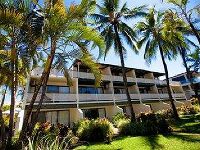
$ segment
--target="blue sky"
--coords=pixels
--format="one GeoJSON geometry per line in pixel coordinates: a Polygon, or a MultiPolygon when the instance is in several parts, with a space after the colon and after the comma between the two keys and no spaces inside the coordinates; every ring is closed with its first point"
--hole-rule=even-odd
{"type": "MultiPolygon", "coordinates": [[[[164,68],[163,68],[161,59],[158,53],[156,60],[153,60],[149,66],[145,61],[143,56],[144,54],[144,48],[141,48],[139,52],[139,55],[134,54],[129,47],[127,47],[127,51],[128,51],[125,63],[127,67],[131,67],[136,68],[149,70],[153,71],[164,72],[164,68]]],[[[154,7],[154,5],[157,10],[165,10],[174,7],[174,6],[170,4],[165,2],[166,1],[162,2],[162,0],[125,0],[127,1],[121,0],[122,4],[126,1],[128,5],[130,9],[131,8],[143,5],[148,5],[148,7],[154,7]]],[[[184,68],[182,63],[182,59],[178,56],[176,59],[176,60],[171,61],[167,61],[167,63],[169,71],[169,75],[172,76],[173,76],[180,73],[185,72],[185,68],[184,68]]],[[[105,61],[102,59],[99,61],[103,63],[108,63],[118,65],[120,65],[120,60],[118,56],[116,55],[115,55],[113,50],[110,50],[110,54],[109,52],[108,54],[105,61]]],[[[190,0],[188,6],[191,7],[196,6],[194,5],[200,4],[199,0],[190,0]]],[[[79,0],[65,0],[67,6],[68,5],[71,3],[78,3],[81,1],[79,0]]],[[[132,21],[130,22],[132,23],[139,21],[137,19],[132,21]]],[[[97,3],[101,3],[101,0],[97,0],[97,3]]],[[[129,25],[132,26],[133,28],[133,25],[129,25]]]]}

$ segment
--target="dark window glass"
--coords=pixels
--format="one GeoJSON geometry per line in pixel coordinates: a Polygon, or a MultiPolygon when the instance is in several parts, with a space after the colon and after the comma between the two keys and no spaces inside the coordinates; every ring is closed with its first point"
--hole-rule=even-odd
{"type": "Polygon", "coordinates": [[[48,85],[47,88],[47,93],[59,93],[59,87],[57,86],[52,85],[48,85]]]}
{"type": "Polygon", "coordinates": [[[67,94],[70,93],[70,88],[66,86],[62,86],[64,87],[60,86],[59,89],[59,93],[63,93],[67,94]]]}
{"type": "Polygon", "coordinates": [[[79,93],[82,94],[103,94],[103,88],[87,87],[79,87],[79,93]]]}
{"type": "Polygon", "coordinates": [[[126,93],[124,88],[114,88],[114,93],[117,94],[125,94],[126,93]]]}

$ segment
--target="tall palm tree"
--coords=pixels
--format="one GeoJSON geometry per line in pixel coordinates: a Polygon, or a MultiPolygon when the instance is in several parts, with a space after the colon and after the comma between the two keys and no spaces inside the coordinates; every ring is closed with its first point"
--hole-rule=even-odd
{"type": "Polygon", "coordinates": [[[191,9],[187,9],[190,7],[188,7],[189,1],[187,0],[167,0],[168,2],[173,4],[178,7],[179,13],[180,14],[179,17],[183,19],[188,25],[189,26],[191,31],[196,38],[200,46],[200,35],[198,30],[198,26],[195,24],[199,23],[198,15],[196,14],[195,18],[194,15],[197,9],[198,11],[199,9],[199,4],[198,4],[192,8],[191,9]]]}
{"type": "Polygon", "coordinates": [[[132,28],[125,22],[129,19],[136,17],[144,16],[145,15],[144,10],[145,6],[137,7],[133,9],[131,9],[127,8],[127,4],[126,3],[120,8],[119,6],[121,1],[117,0],[103,0],[102,5],[97,5],[98,11],[98,13],[92,14],[91,17],[95,20],[95,24],[101,33],[105,40],[106,45],[106,49],[104,59],[111,48],[113,46],[116,53],[119,55],[121,63],[124,86],[126,93],[128,105],[131,113],[131,120],[134,121],[135,119],[135,114],[132,105],[130,94],[128,89],[126,72],[124,60],[124,57],[127,51],[123,44],[127,44],[136,54],[137,52],[137,47],[135,43],[136,41],[136,35],[132,28]]]}
{"type": "Polygon", "coordinates": [[[49,76],[57,49],[64,45],[68,48],[67,46],[74,44],[79,47],[79,48],[82,53],[90,53],[84,49],[85,47],[84,43],[87,41],[93,42],[94,45],[97,45],[101,52],[103,48],[104,43],[100,35],[96,31],[89,27],[87,27],[84,21],[87,14],[90,8],[94,3],[88,0],[83,0],[80,5],[71,5],[67,10],[63,0],[55,0],[57,1],[51,0],[53,1],[45,1],[45,7],[41,9],[44,10],[40,13],[44,14],[45,23],[43,29],[43,35],[46,41],[50,41],[49,45],[50,45],[47,58],[44,69],[42,75],[34,92],[30,103],[28,106],[25,116],[21,133],[20,134],[19,141],[26,139],[26,134],[28,131],[27,129],[28,125],[28,121],[32,112],[35,101],[39,91],[42,86],[42,91],[37,111],[37,115],[39,113],[43,100],[45,96],[46,87],[48,80],[49,76]]]}
{"type": "MultiPolygon", "coordinates": [[[[187,55],[186,60],[186,61],[188,65],[189,70],[191,70],[191,72],[199,72],[200,68],[200,50],[198,47],[195,51],[190,54],[187,55]]],[[[194,84],[196,83],[193,83],[194,82],[193,79],[192,80],[193,86],[195,94],[195,96],[198,100],[200,105],[200,97],[198,92],[199,88],[199,87],[198,83],[194,84]]],[[[192,74],[191,77],[192,78],[192,74]]]]}
{"type": "MultiPolygon", "coordinates": [[[[15,96],[18,86],[19,85],[23,85],[24,83],[24,78],[26,78],[28,73],[30,70],[30,65],[33,64],[31,61],[30,57],[31,53],[34,55],[35,54],[33,50],[34,49],[29,48],[28,50],[32,50],[31,51],[32,52],[26,51],[27,49],[22,48],[24,45],[24,41],[22,41],[23,37],[21,33],[22,29],[25,25],[26,20],[29,13],[29,9],[30,3],[23,1],[15,1],[5,0],[0,2],[0,37],[3,37],[1,41],[0,42],[0,46],[3,50],[0,51],[1,58],[3,57],[4,59],[1,64],[0,71],[0,76],[1,76],[9,82],[4,82],[4,84],[9,86],[10,87],[11,95],[10,116],[9,123],[9,131],[7,143],[8,147],[11,143],[13,134],[14,118],[14,111],[16,95],[15,96]]],[[[30,39],[37,41],[33,36],[30,38],[32,34],[28,34],[30,39]]],[[[26,28],[27,31],[31,31],[30,29],[26,28]]],[[[24,28],[23,31],[25,31],[24,28]]],[[[30,26],[25,26],[28,27],[30,26]]]]}
{"type": "Polygon", "coordinates": [[[187,54],[191,52],[193,48],[198,50],[199,48],[198,44],[194,43],[190,38],[189,36],[193,34],[190,30],[189,28],[190,28],[182,19],[178,17],[178,14],[173,12],[174,11],[169,11],[165,13],[169,16],[164,19],[167,20],[167,25],[165,20],[165,26],[168,26],[167,30],[169,30],[166,32],[169,32],[168,36],[167,36],[169,41],[171,41],[176,45],[177,50],[180,54],[181,58],[182,58],[184,67],[185,67],[187,76],[189,80],[191,86],[194,90],[195,92],[195,97],[199,99],[198,94],[198,90],[196,90],[195,91],[196,87],[193,82],[192,77],[192,72],[190,71],[191,67],[189,67],[187,60],[187,54]],[[174,37],[173,40],[173,41],[171,39],[172,36],[174,37]],[[169,34],[173,34],[174,35],[171,35],[169,34]]]}
{"type": "Polygon", "coordinates": [[[154,8],[152,9],[150,9],[149,13],[146,17],[145,21],[143,22],[139,22],[136,27],[140,32],[142,34],[142,38],[139,43],[138,46],[141,47],[144,43],[145,45],[145,52],[144,57],[148,63],[151,63],[152,59],[153,59],[156,57],[157,51],[159,51],[162,61],[165,73],[167,85],[167,87],[170,103],[171,101],[171,106],[173,111],[174,117],[178,119],[179,117],[175,106],[174,101],[170,87],[169,79],[169,75],[167,66],[166,61],[165,62],[166,57],[171,58],[170,56],[174,57],[176,54],[177,53],[171,43],[166,38],[166,36],[164,30],[165,30],[169,31],[164,27],[168,27],[163,24],[163,15],[165,14],[158,12],[157,14],[154,8]]]}

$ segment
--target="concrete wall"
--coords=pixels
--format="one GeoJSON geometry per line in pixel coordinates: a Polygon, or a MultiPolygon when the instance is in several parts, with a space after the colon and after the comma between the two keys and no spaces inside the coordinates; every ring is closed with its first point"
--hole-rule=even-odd
{"type": "Polygon", "coordinates": [[[150,79],[154,79],[153,73],[146,73],[144,76],[144,78],[150,79]]]}
{"type": "Polygon", "coordinates": [[[108,119],[112,119],[113,116],[118,113],[123,113],[123,109],[117,106],[113,105],[109,106],[105,106],[106,116],[108,119]]]}
{"type": "MultiPolygon", "coordinates": [[[[132,106],[136,115],[139,115],[141,113],[150,113],[151,111],[151,110],[150,106],[143,104],[133,104],[132,106]]],[[[127,115],[130,115],[131,114],[128,106],[126,106],[126,111],[127,115]]]]}
{"type": "Polygon", "coordinates": [[[138,86],[137,85],[133,85],[128,87],[130,94],[138,94],[139,92],[138,86]]]}
{"type": "Polygon", "coordinates": [[[154,112],[165,110],[166,110],[170,109],[170,105],[167,103],[162,102],[159,102],[155,103],[150,103],[153,113],[154,112]]]}
{"type": "Polygon", "coordinates": [[[79,120],[83,119],[83,113],[81,109],[74,108],[70,108],[70,126],[72,127],[74,123],[79,121],[79,120]]]}

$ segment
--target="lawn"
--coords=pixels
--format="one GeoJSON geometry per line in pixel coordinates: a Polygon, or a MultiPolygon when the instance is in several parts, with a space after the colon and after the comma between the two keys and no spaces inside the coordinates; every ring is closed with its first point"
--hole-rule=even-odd
{"type": "Polygon", "coordinates": [[[173,129],[174,132],[172,134],[164,136],[165,135],[149,136],[125,137],[119,137],[113,140],[114,141],[109,144],[101,143],[90,144],[89,146],[83,146],[85,145],[75,148],[78,150],[103,150],[101,149],[108,150],[118,150],[122,149],[127,150],[127,149],[134,150],[164,150],[200,150],[200,114],[196,115],[184,116],[182,116],[180,120],[181,121],[172,122],[171,125],[173,129]]]}
{"type": "Polygon", "coordinates": [[[165,136],[161,135],[153,136],[148,136],[128,137],[120,137],[115,140],[109,144],[100,143],[98,144],[92,144],[88,146],[81,146],[76,148],[76,150],[102,150],[118,150],[122,149],[127,150],[160,150],[158,149],[167,150],[199,150],[200,148],[200,136],[199,134],[179,133],[173,133],[173,134],[165,136]]]}
{"type": "Polygon", "coordinates": [[[194,133],[199,133],[200,135],[200,114],[198,114],[194,115],[182,116],[180,121],[177,121],[173,123],[171,123],[171,125],[173,129],[173,131],[181,132],[194,133]]]}

